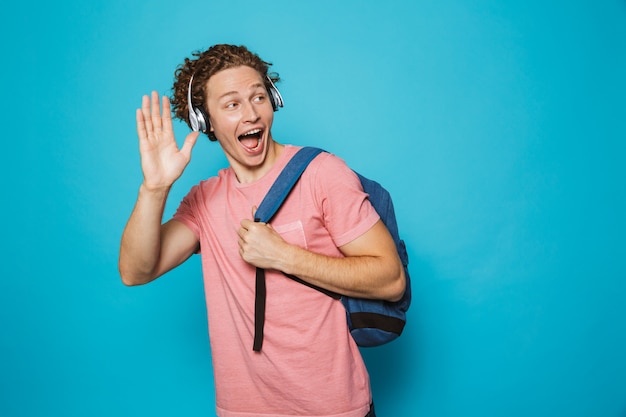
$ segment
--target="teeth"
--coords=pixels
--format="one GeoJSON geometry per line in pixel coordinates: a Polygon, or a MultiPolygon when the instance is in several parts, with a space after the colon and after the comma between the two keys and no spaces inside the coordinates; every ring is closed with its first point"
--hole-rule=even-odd
{"type": "Polygon", "coordinates": [[[256,134],[261,132],[261,129],[256,129],[254,130],[253,130],[249,132],[243,134],[242,136],[247,136],[256,134]]]}

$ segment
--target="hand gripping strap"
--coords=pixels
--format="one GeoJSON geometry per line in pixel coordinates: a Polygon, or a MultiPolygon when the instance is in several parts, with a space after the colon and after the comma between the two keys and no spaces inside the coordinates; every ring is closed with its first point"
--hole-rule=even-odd
{"type": "MultiPolygon", "coordinates": [[[[269,222],[274,215],[278,210],[310,162],[324,150],[311,147],[304,147],[299,150],[291,159],[280,174],[255,212],[255,222],[269,222]]],[[[265,316],[266,293],[265,272],[262,268],[256,268],[255,318],[255,331],[253,347],[254,351],[259,352],[262,348],[265,316]]]]}

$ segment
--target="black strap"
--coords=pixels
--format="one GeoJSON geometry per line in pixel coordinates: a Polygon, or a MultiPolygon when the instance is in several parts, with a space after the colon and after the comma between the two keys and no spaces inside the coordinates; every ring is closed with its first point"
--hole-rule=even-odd
{"type": "Polygon", "coordinates": [[[283,272],[283,275],[299,283],[308,287],[316,290],[328,296],[337,300],[341,299],[341,295],[332,291],[328,290],[305,281],[295,275],[287,274],[283,272]]]}
{"type": "Polygon", "coordinates": [[[259,352],[261,349],[263,343],[266,299],[266,293],[265,270],[261,268],[256,268],[256,277],[255,300],[255,331],[253,349],[254,351],[259,352]]]}

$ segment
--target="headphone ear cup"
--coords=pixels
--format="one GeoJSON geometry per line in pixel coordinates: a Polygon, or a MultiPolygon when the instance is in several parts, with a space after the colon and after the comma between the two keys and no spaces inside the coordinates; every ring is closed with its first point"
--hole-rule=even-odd
{"type": "Polygon", "coordinates": [[[210,129],[210,124],[209,117],[202,106],[197,106],[199,107],[194,108],[198,122],[198,126],[200,131],[206,134],[211,141],[217,141],[215,134],[210,129]]]}
{"type": "Polygon", "coordinates": [[[268,88],[269,97],[274,111],[278,111],[279,107],[283,107],[284,105],[283,99],[279,91],[269,76],[266,76],[268,83],[269,83],[268,88]]]}
{"type": "Polygon", "coordinates": [[[196,109],[192,109],[190,108],[188,113],[189,119],[189,124],[192,130],[195,131],[200,131],[200,123],[196,109]]]}
{"type": "Polygon", "coordinates": [[[269,93],[269,98],[272,105],[274,111],[277,111],[278,109],[278,105],[276,96],[272,88],[270,88],[269,93]]]}
{"type": "Polygon", "coordinates": [[[195,107],[193,116],[197,120],[197,124],[199,131],[200,131],[206,134],[209,129],[209,120],[208,116],[201,107],[195,107]]]}

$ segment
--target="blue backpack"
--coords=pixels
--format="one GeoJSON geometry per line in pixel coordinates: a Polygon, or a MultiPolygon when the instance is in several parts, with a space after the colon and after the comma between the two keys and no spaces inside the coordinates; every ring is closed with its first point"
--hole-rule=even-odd
{"type": "MultiPolygon", "coordinates": [[[[388,229],[395,243],[398,254],[403,265],[406,278],[406,289],[402,299],[396,302],[356,298],[340,295],[309,284],[295,276],[285,274],[292,279],[321,291],[330,296],[341,300],[346,310],[348,327],[358,346],[365,347],[379,346],[396,339],[402,332],[406,322],[406,313],[411,303],[411,291],[408,267],[408,256],[404,241],[400,239],[393,205],[389,192],[378,183],[356,173],[371,203],[388,229]]],[[[278,210],[310,162],[324,150],[311,147],[304,147],[298,151],[283,170],[259,206],[255,214],[255,222],[269,222],[278,210]]],[[[264,269],[256,268],[255,335],[253,350],[260,351],[262,344],[266,294],[264,269]]]]}

